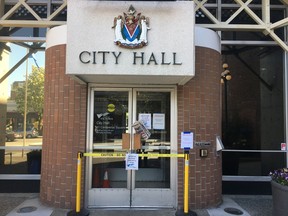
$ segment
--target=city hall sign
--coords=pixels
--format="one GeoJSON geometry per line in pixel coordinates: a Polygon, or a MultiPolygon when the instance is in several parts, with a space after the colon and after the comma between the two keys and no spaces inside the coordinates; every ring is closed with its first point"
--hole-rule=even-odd
{"type": "MultiPolygon", "coordinates": [[[[149,64],[159,65],[157,64],[164,65],[182,65],[182,62],[177,62],[177,53],[172,53],[169,57],[171,58],[166,57],[168,56],[165,52],[155,54],[155,53],[148,54],[148,58],[144,52],[132,52],[134,53],[129,53],[130,55],[131,63],[134,65],[138,64],[145,65],[143,64],[151,65],[149,64]]],[[[79,59],[81,63],[86,64],[111,64],[109,63],[116,64],[121,64],[121,60],[120,56],[123,52],[107,51],[82,51],[79,55],[79,59]],[[112,58],[108,58],[113,62],[107,62],[108,57],[109,57],[112,56],[112,58]]],[[[128,57],[126,56],[125,60],[128,57]]]]}
{"type": "Polygon", "coordinates": [[[67,19],[67,37],[66,74],[78,77],[86,82],[111,83],[120,83],[165,84],[184,84],[192,78],[195,74],[194,67],[194,3],[189,1],[171,2],[152,2],[92,1],[81,1],[71,0],[67,2],[69,7],[67,19]]]}

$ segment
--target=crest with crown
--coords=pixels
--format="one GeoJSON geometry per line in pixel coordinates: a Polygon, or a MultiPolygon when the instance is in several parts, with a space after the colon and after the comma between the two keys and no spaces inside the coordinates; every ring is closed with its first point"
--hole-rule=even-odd
{"type": "Polygon", "coordinates": [[[150,28],[149,27],[149,19],[140,13],[136,13],[136,12],[135,8],[131,5],[130,6],[127,13],[123,12],[123,16],[119,14],[119,16],[114,18],[114,24],[112,28],[114,28],[115,36],[115,41],[114,39],[115,44],[121,47],[129,48],[133,49],[136,48],[140,48],[147,45],[148,44],[147,37],[147,33],[150,28]]]}

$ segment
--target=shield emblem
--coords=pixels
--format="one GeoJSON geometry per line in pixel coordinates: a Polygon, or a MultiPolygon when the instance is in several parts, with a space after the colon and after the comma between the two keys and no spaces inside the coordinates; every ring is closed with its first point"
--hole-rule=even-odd
{"type": "Polygon", "coordinates": [[[119,16],[114,18],[114,24],[113,28],[115,29],[115,38],[114,42],[119,46],[127,48],[139,48],[147,45],[147,33],[148,29],[150,29],[148,26],[148,18],[140,14],[139,12],[136,16],[136,11],[132,5],[129,8],[127,13],[123,13],[124,17],[120,15],[119,16]]]}
{"type": "Polygon", "coordinates": [[[140,28],[138,24],[138,19],[134,19],[133,22],[134,23],[129,23],[129,20],[125,23],[123,28],[122,31],[124,38],[125,39],[126,39],[131,42],[132,42],[137,38],[138,40],[141,33],[141,32],[140,28]]]}

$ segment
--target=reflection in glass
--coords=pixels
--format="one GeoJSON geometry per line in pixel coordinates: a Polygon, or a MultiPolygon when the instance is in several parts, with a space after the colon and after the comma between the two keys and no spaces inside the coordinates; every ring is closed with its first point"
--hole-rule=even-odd
{"type": "Polygon", "coordinates": [[[283,158],[284,154],[281,153],[275,154],[270,153],[275,157],[266,157],[267,153],[262,153],[260,150],[281,150],[281,143],[285,140],[284,135],[284,123],[283,82],[284,69],[283,68],[283,50],[278,47],[251,47],[240,53],[241,46],[237,46],[228,52],[224,52],[225,60],[229,65],[230,71],[233,71],[233,79],[227,83],[227,98],[225,99],[223,94],[223,102],[227,99],[227,113],[223,113],[222,123],[227,122],[228,126],[223,128],[223,142],[225,149],[234,150],[248,150],[246,153],[242,152],[225,152],[223,155],[223,173],[226,175],[248,175],[250,174],[239,170],[241,164],[248,162],[254,161],[254,175],[267,175],[268,170],[262,165],[267,164],[273,164],[277,168],[285,165],[283,158]],[[258,153],[249,153],[254,150],[259,150],[258,153]],[[224,119],[225,115],[228,119],[224,119]]]}
{"type": "MultiPolygon", "coordinates": [[[[148,140],[142,140],[142,149],[138,151],[145,154],[153,153],[160,154],[170,154],[170,92],[148,92],[142,91],[137,93],[137,121],[144,114],[151,114],[151,122],[149,123],[150,131],[151,135],[148,140]]],[[[152,157],[145,157],[139,158],[139,170],[135,172],[136,177],[135,188],[170,188],[170,158],[164,158],[156,157],[150,156],[152,157]]]]}
{"type": "Polygon", "coordinates": [[[44,69],[32,65],[31,72],[28,71],[28,59],[26,62],[25,81],[22,80],[22,75],[17,77],[12,83],[10,92],[7,91],[8,87],[8,79],[4,80],[0,85],[0,147],[0,174],[40,174],[41,166],[41,158],[42,136],[43,123],[42,119],[44,95],[44,69]]]}
{"type": "Polygon", "coordinates": [[[269,172],[282,167],[286,167],[286,153],[276,152],[223,152],[223,175],[249,176],[268,176],[269,172]]]}
{"type": "Polygon", "coordinates": [[[146,116],[146,121],[144,123],[151,134],[148,140],[141,138],[141,147],[134,149],[128,138],[129,143],[127,148],[122,148],[122,143],[123,139],[122,134],[131,132],[128,127],[129,118],[128,112],[128,92],[122,91],[95,91],[94,96],[93,146],[93,153],[113,153],[122,151],[124,154],[128,151],[144,154],[143,157],[139,157],[139,169],[135,171],[135,179],[133,180],[132,171],[126,171],[125,157],[114,157],[110,158],[100,157],[93,157],[92,178],[92,188],[130,188],[134,180],[136,188],[170,188],[170,158],[163,158],[155,156],[145,156],[145,154],[152,153],[161,153],[170,154],[170,92],[147,92],[145,91],[137,92],[135,97],[136,101],[136,121],[140,120],[146,116]]]}
{"type": "Polygon", "coordinates": [[[40,174],[41,172],[41,150],[0,150],[1,154],[4,155],[4,163],[0,165],[0,174],[40,174]]]}
{"type": "MultiPolygon", "coordinates": [[[[94,93],[94,111],[93,148],[93,152],[107,152],[111,153],[119,151],[122,149],[122,134],[128,132],[128,92],[114,91],[107,92],[103,91],[98,91],[94,93]]],[[[105,188],[109,187],[118,188],[127,188],[127,173],[125,169],[125,162],[124,158],[102,158],[93,157],[92,184],[92,188],[105,188]],[[107,179],[109,179],[109,184],[107,184],[107,179]]]]}

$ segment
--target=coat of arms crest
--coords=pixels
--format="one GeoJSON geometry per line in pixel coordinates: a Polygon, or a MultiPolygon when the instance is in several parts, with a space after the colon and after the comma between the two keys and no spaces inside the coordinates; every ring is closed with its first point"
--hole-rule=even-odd
{"type": "Polygon", "coordinates": [[[147,40],[147,32],[150,28],[149,27],[149,21],[148,17],[141,15],[141,13],[136,14],[136,11],[132,5],[129,8],[127,13],[123,12],[124,16],[120,15],[119,16],[114,18],[114,24],[112,28],[114,28],[115,34],[115,38],[114,42],[119,46],[127,48],[140,48],[147,45],[148,41],[147,40]]]}

